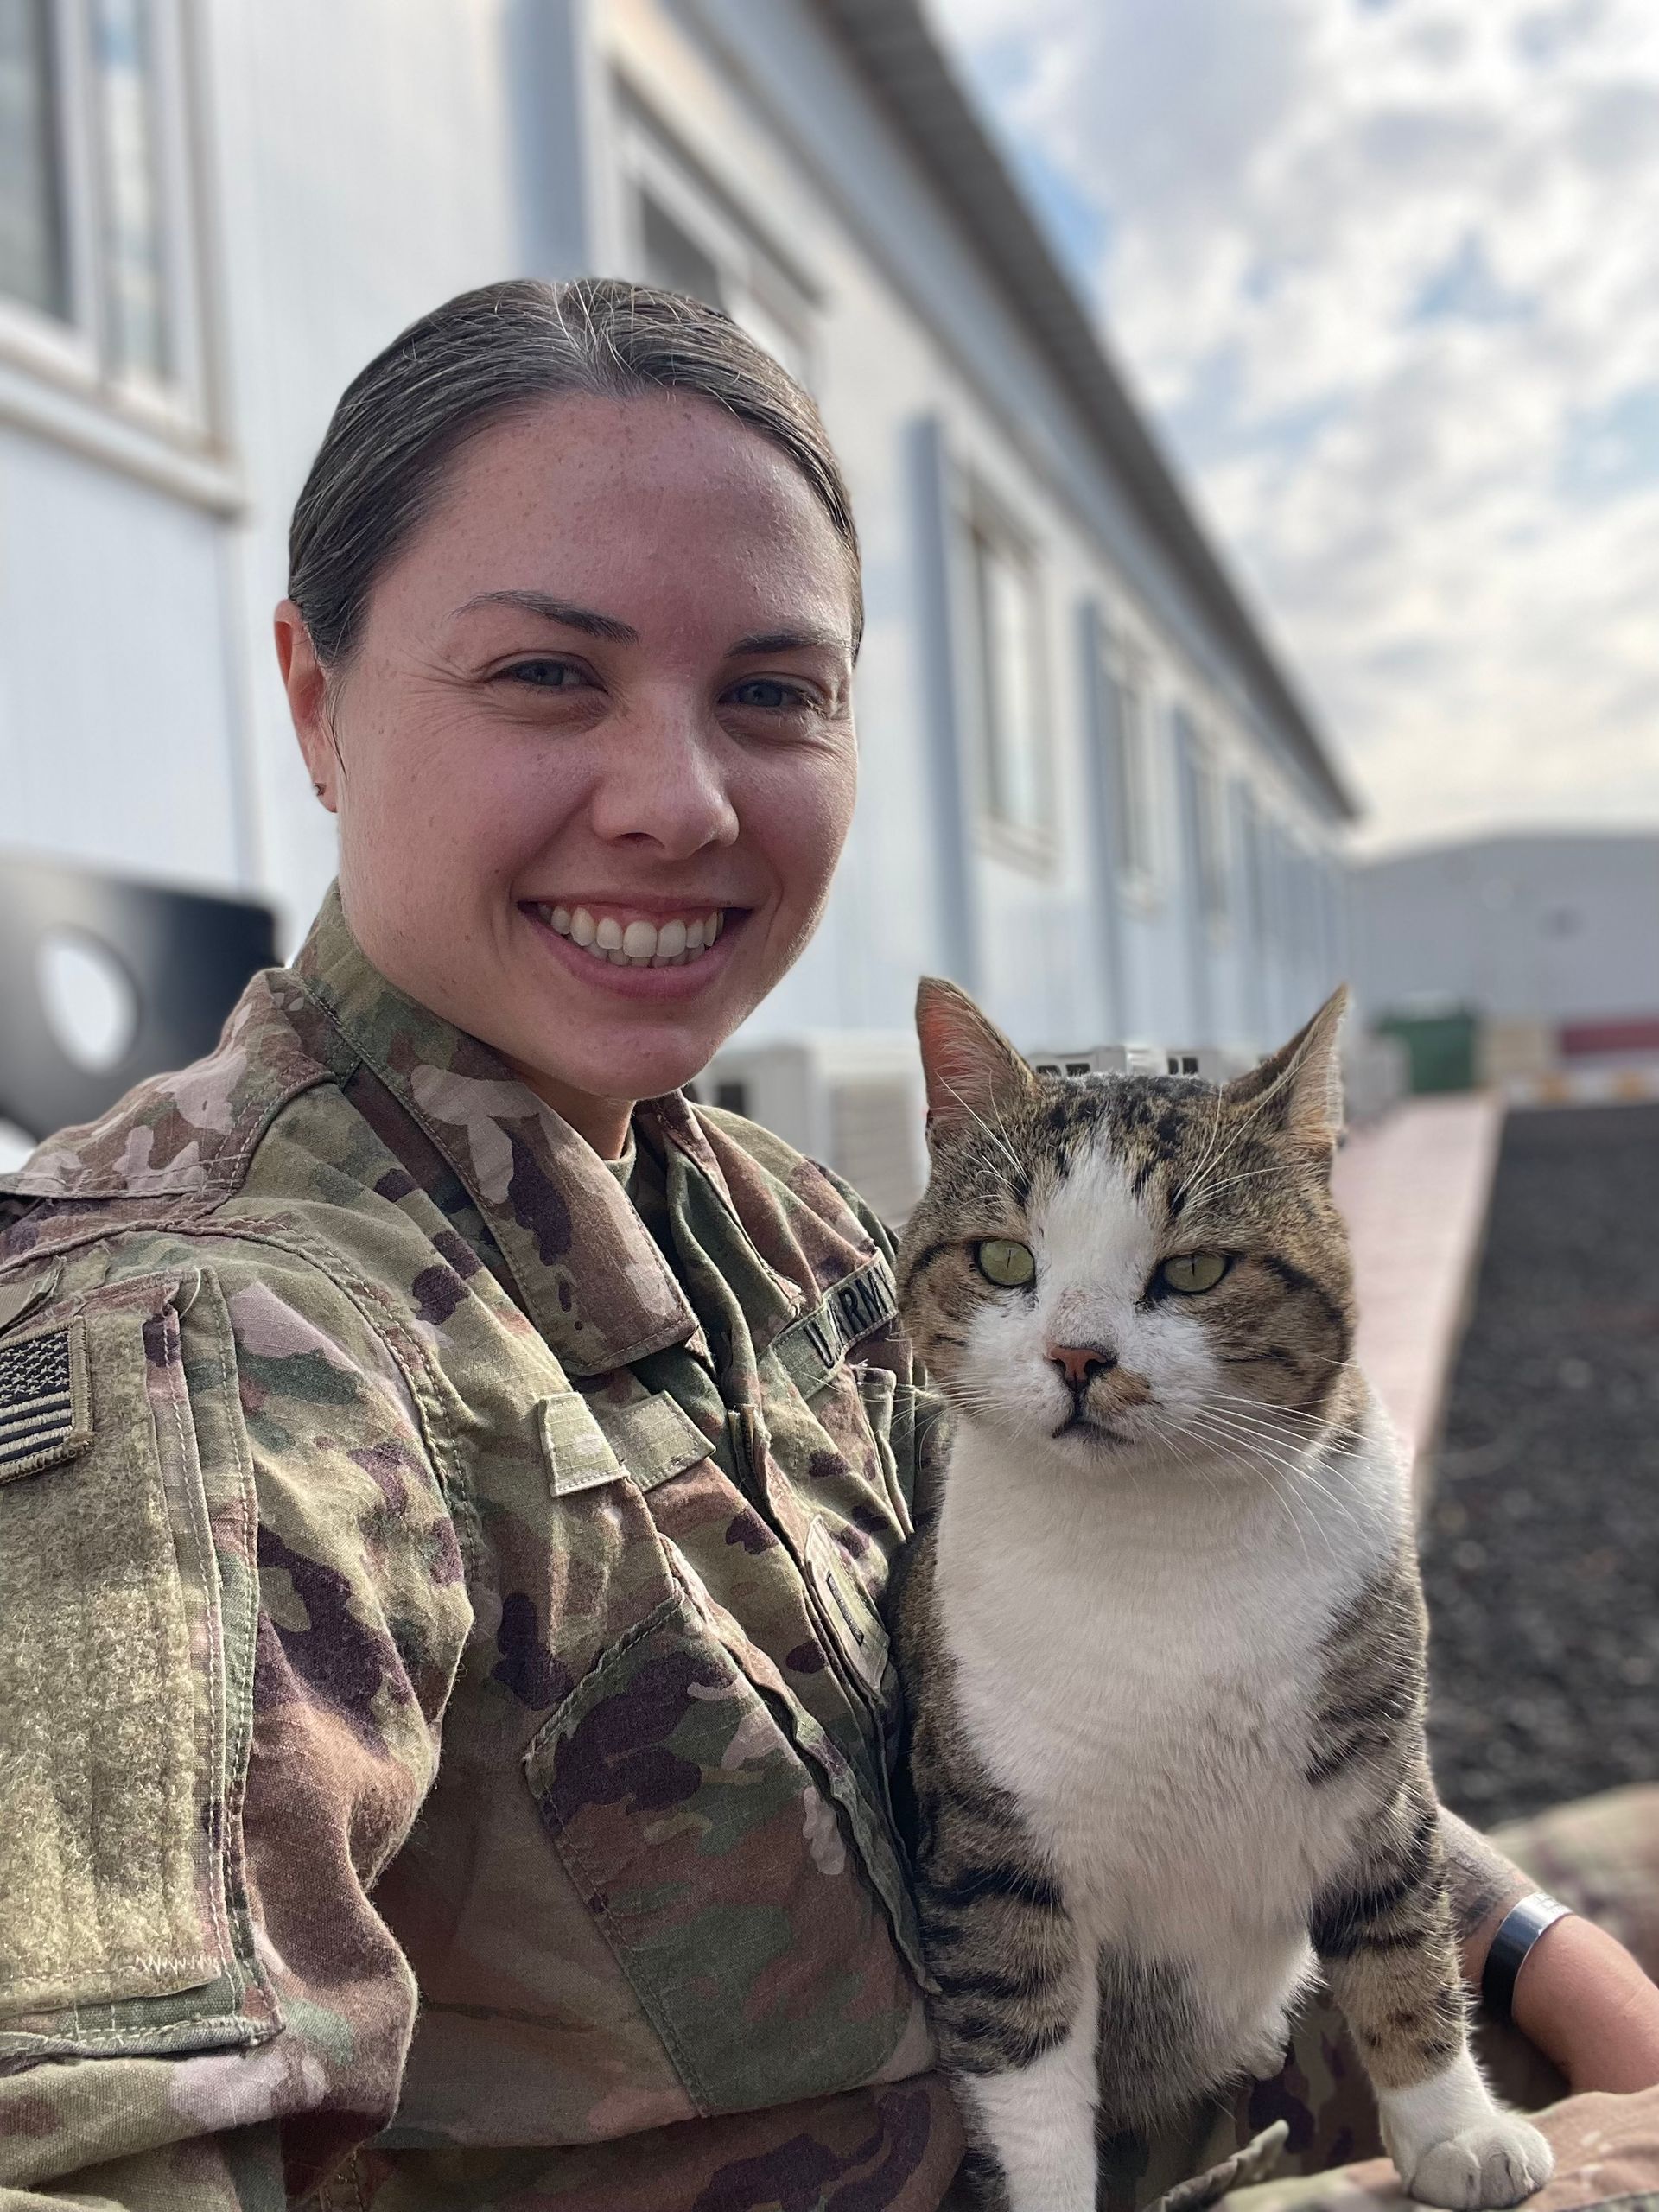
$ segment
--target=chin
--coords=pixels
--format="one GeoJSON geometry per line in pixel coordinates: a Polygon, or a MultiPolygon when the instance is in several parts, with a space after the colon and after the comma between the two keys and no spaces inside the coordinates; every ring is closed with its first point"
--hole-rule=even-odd
{"type": "Polygon", "coordinates": [[[643,1041],[623,1033],[574,1060],[569,1051],[569,1039],[539,1039],[527,1040],[521,1063],[543,1073],[553,1083],[592,1096],[636,1100],[658,1096],[680,1089],[701,1072],[724,1039],[667,1046],[663,1040],[643,1041]]]}

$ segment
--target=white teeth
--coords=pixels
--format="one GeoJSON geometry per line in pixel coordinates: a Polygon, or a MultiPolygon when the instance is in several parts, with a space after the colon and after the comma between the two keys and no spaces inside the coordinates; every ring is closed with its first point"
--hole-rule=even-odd
{"type": "Polygon", "coordinates": [[[658,925],[641,917],[622,923],[611,915],[597,921],[585,906],[570,907],[540,903],[533,910],[546,925],[598,957],[617,965],[668,967],[683,965],[715,944],[723,925],[723,912],[718,909],[689,921],[677,917],[658,925]]]}

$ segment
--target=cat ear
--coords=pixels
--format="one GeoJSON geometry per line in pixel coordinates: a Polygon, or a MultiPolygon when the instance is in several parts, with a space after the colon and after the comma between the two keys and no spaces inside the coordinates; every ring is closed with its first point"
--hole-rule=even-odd
{"type": "Polygon", "coordinates": [[[1037,1081],[1028,1065],[963,990],[944,979],[925,977],[918,988],[916,1019],[926,1091],[928,1141],[987,1122],[995,1127],[1001,1111],[1034,1094],[1037,1081]]]}
{"type": "Polygon", "coordinates": [[[1318,1151],[1333,1151],[1344,1120],[1339,1039],[1349,1001],[1347,986],[1342,985],[1296,1036],[1251,1071],[1227,1084],[1226,1095],[1230,1103],[1260,1112],[1266,1126],[1281,1128],[1287,1137],[1318,1151]]]}

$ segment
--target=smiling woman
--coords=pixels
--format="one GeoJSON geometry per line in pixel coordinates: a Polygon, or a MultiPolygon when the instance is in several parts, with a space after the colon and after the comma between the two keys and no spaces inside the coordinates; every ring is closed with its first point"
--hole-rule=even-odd
{"type": "Polygon", "coordinates": [[[518,285],[465,296],[437,311],[370,365],[344,397],[295,513],[289,597],[277,613],[277,645],[296,727],[320,798],[340,817],[340,896],[353,935],[385,976],[497,1049],[529,1085],[607,1156],[622,1151],[634,1099],[674,1089],[695,1074],[798,956],[816,923],[849,825],[856,780],[850,679],[861,622],[855,534],[840,475],[810,402],[766,355],[714,311],[631,287],[518,285]]]}

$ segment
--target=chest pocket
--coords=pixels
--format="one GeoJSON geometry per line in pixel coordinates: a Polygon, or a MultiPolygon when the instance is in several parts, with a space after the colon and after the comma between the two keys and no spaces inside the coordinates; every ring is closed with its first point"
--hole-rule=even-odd
{"type": "Polygon", "coordinates": [[[227,1319],[212,1279],[191,1276],[109,1284],[82,1300],[24,1306],[0,1337],[0,1759],[8,1779],[0,1839],[0,2057],[54,2057],[101,2051],[136,2055],[255,2043],[281,2024],[257,1966],[240,1874],[238,1810],[249,1749],[256,1586],[248,1564],[253,1521],[251,1476],[237,1403],[227,1319]],[[187,1380],[184,1320],[188,1313],[192,1357],[187,1380]]]}
{"type": "MultiPolygon", "coordinates": [[[[676,1550],[651,1529],[640,1487],[615,1456],[626,1427],[607,1409],[604,1435],[580,1401],[563,1401],[543,1427],[569,1548],[596,1552],[620,1520],[636,1530],[625,1573],[636,1595],[643,1586],[642,1548],[654,1548],[662,1567],[658,1602],[598,1652],[575,1688],[533,1737],[524,1758],[525,1778],[548,1837],[701,2113],[748,2109],[853,2087],[882,2071],[903,2044],[925,2050],[918,1989],[893,1930],[910,1922],[910,1904],[863,1789],[840,1750],[676,1550]]],[[[647,1484],[693,1471],[709,1455],[690,1423],[677,1446],[675,1414],[661,1405],[627,1410],[658,1447],[643,1469],[647,1484]]],[[[776,1572],[791,1572],[779,1547],[776,1572]]]]}

